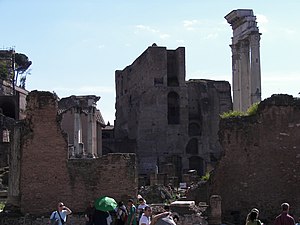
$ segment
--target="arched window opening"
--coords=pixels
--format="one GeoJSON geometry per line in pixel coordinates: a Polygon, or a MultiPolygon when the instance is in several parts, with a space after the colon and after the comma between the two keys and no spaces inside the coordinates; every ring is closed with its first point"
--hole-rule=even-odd
{"type": "Polygon", "coordinates": [[[198,140],[196,138],[192,138],[194,139],[191,139],[188,143],[186,147],[186,153],[189,154],[193,154],[197,155],[198,153],[198,140]]]}
{"type": "Polygon", "coordinates": [[[195,123],[190,123],[188,129],[188,133],[190,137],[193,136],[201,136],[201,128],[199,124],[195,123]]]}
{"type": "Polygon", "coordinates": [[[170,92],[168,95],[168,124],[179,124],[180,120],[180,109],[179,98],[178,94],[174,92],[170,92]]]}

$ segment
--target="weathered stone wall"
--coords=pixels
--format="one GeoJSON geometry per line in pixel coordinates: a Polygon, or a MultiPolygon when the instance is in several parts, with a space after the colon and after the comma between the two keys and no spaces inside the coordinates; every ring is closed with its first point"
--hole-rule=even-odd
{"type": "MultiPolygon", "coordinates": [[[[175,174],[180,179],[183,172],[194,169],[202,176],[205,172],[207,163],[215,162],[221,154],[221,148],[218,139],[219,114],[232,109],[230,86],[228,82],[223,81],[195,80],[185,81],[185,50],[182,46],[175,50],[171,50],[153,45],[147,49],[130,65],[121,71],[116,71],[115,77],[116,87],[116,110],[115,133],[116,143],[123,142],[125,147],[132,143],[136,143],[136,147],[130,148],[128,152],[135,149],[139,160],[139,174],[149,174],[155,172],[156,168],[161,172],[164,165],[171,163],[176,167],[175,174]],[[175,122],[170,119],[176,118],[175,122]]],[[[117,145],[105,141],[105,148],[118,150],[117,145]]]]}
{"type": "Polygon", "coordinates": [[[136,148],[139,161],[139,173],[147,174],[154,171],[157,164],[166,161],[166,157],[174,155],[183,155],[187,137],[188,114],[187,99],[187,88],[185,82],[185,49],[181,47],[175,50],[168,50],[164,47],[151,46],[129,66],[121,71],[116,71],[116,111],[115,134],[115,139],[123,139],[136,140],[137,148],[136,148]],[[178,110],[180,115],[178,124],[168,124],[168,94],[172,93],[178,96],[178,110]],[[175,85],[169,85],[168,81],[170,73],[170,69],[174,70],[178,83],[175,85]]]}
{"type": "Polygon", "coordinates": [[[244,222],[246,215],[252,207],[257,207],[260,211],[260,218],[264,221],[268,223],[274,219],[274,216],[280,212],[280,204],[283,202],[289,202],[291,206],[291,212],[297,219],[300,214],[300,197],[299,193],[300,181],[300,114],[300,100],[287,95],[274,95],[260,103],[256,116],[237,118],[222,119],[220,125],[220,138],[224,151],[224,155],[219,163],[212,176],[210,194],[221,194],[222,200],[223,220],[235,220],[236,223],[244,222]]]}
{"type": "Polygon", "coordinates": [[[231,91],[229,82],[223,81],[218,81],[199,79],[195,79],[187,81],[188,89],[189,111],[189,141],[197,140],[197,146],[191,147],[190,149],[186,148],[185,154],[191,159],[196,156],[200,156],[196,160],[199,166],[198,168],[192,168],[190,164],[190,169],[198,169],[198,174],[202,175],[205,170],[205,163],[200,169],[200,162],[201,160],[205,162],[214,165],[216,161],[220,158],[222,150],[219,141],[218,133],[219,127],[220,114],[232,110],[231,91]],[[195,130],[195,126],[199,128],[195,130]]]}
{"type": "Polygon", "coordinates": [[[22,213],[41,214],[52,211],[56,206],[58,201],[62,201],[67,205],[75,212],[82,212],[86,208],[88,201],[93,200],[103,195],[108,195],[118,200],[136,196],[137,188],[136,163],[134,154],[112,154],[96,159],[79,159],[67,160],[68,148],[66,138],[61,129],[57,114],[57,99],[50,93],[33,91],[28,95],[27,114],[26,122],[30,130],[23,138],[23,142],[21,150],[21,169],[20,188],[21,198],[20,205],[22,213]]]}

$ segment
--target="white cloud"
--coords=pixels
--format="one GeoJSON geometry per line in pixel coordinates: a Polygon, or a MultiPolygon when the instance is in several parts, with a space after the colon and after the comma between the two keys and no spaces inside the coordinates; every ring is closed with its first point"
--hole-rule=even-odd
{"type": "Polygon", "coordinates": [[[201,22],[197,20],[184,20],[183,23],[184,28],[188,30],[196,30],[197,26],[197,25],[201,24],[201,22]]]}
{"type": "Polygon", "coordinates": [[[170,35],[166,34],[161,34],[160,37],[162,39],[166,39],[170,37],[170,35]]]}
{"type": "Polygon", "coordinates": [[[265,24],[269,22],[268,18],[264,15],[260,14],[258,14],[256,15],[257,21],[259,24],[265,24]]]}
{"type": "Polygon", "coordinates": [[[137,34],[141,32],[148,32],[153,34],[158,35],[159,38],[162,39],[166,39],[170,37],[170,35],[165,33],[163,33],[159,30],[151,27],[150,26],[140,25],[136,25],[135,27],[137,30],[133,33],[137,34]]]}
{"type": "Polygon", "coordinates": [[[265,33],[267,33],[268,29],[267,31],[267,25],[269,22],[268,18],[265,15],[259,14],[256,15],[257,23],[257,24],[259,28],[260,32],[265,33]]]}
{"type": "Polygon", "coordinates": [[[159,31],[148,26],[142,25],[137,25],[135,26],[138,30],[143,31],[147,31],[153,33],[159,33],[159,31]]]}
{"type": "Polygon", "coordinates": [[[216,39],[219,35],[217,34],[219,33],[209,33],[211,34],[207,34],[207,35],[203,37],[203,39],[210,40],[216,39]]]}
{"type": "Polygon", "coordinates": [[[176,43],[180,44],[184,44],[186,42],[183,40],[176,40],[176,43]]]}

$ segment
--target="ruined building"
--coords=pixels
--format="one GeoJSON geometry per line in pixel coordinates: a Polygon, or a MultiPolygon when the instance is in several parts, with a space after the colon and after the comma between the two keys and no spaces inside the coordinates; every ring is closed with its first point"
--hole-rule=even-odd
{"type": "Polygon", "coordinates": [[[64,201],[67,205],[71,205],[73,213],[83,212],[90,201],[95,199],[103,195],[108,195],[116,199],[125,201],[130,197],[136,196],[137,188],[136,163],[136,158],[134,154],[110,154],[102,157],[92,158],[72,158],[68,157],[68,137],[62,128],[61,123],[62,118],[59,112],[57,97],[53,94],[48,92],[31,91],[27,97],[26,118],[14,126],[12,134],[13,141],[9,145],[9,183],[7,204],[6,205],[7,209],[18,208],[22,214],[28,213],[36,215],[48,215],[55,207],[59,201],[64,201]],[[59,189],[59,195],[56,193],[59,189]]]}
{"type": "MultiPolygon", "coordinates": [[[[105,194],[124,201],[131,197],[136,196],[137,189],[136,158],[134,154],[112,154],[101,157],[102,153],[101,143],[102,139],[101,128],[105,125],[100,111],[96,109],[96,103],[100,98],[94,95],[86,96],[72,96],[61,99],[58,103],[58,98],[54,93],[33,91],[29,93],[17,83],[17,74],[21,74],[31,63],[23,53],[16,56],[15,50],[1,50],[0,55],[0,148],[0,167],[10,168],[7,176],[8,184],[4,185],[0,182],[0,197],[7,197],[5,211],[19,212],[24,214],[47,215],[56,207],[58,201],[63,201],[72,206],[73,212],[83,212],[90,201],[105,194]],[[56,194],[58,189],[60,194],[56,194]]],[[[2,180],[4,174],[0,174],[0,181],[2,180]]]]}
{"type": "Polygon", "coordinates": [[[256,114],[252,116],[231,118],[222,119],[220,123],[220,141],[224,150],[224,155],[216,167],[211,177],[210,194],[212,195],[216,194],[222,196],[222,209],[223,221],[227,221],[235,224],[243,224],[247,214],[251,208],[255,207],[260,210],[260,218],[264,224],[268,224],[273,223],[275,216],[279,214],[281,202],[289,202],[291,206],[290,212],[295,218],[299,218],[300,214],[300,197],[299,193],[300,181],[300,100],[288,95],[272,95],[272,97],[264,100],[259,105],[256,114]]]}
{"type": "Polygon", "coordinates": [[[15,51],[12,49],[8,50],[0,50],[0,150],[1,148],[0,157],[0,167],[7,167],[9,162],[8,161],[9,150],[10,142],[14,140],[11,138],[11,134],[17,121],[25,118],[26,97],[28,93],[25,89],[14,85],[16,64],[15,61],[15,51]]]}
{"type": "Polygon", "coordinates": [[[74,158],[81,158],[83,157],[94,158],[102,155],[102,130],[105,126],[103,118],[100,112],[101,111],[96,108],[96,104],[100,97],[93,95],[89,95],[85,96],[71,96],[66,98],[62,98],[58,104],[59,110],[59,114],[62,118],[62,129],[66,132],[68,136],[69,150],[69,157],[74,158]]]}
{"type": "Polygon", "coordinates": [[[130,65],[123,70],[115,71],[116,93],[116,116],[114,136],[114,144],[105,140],[102,148],[112,152],[119,152],[122,146],[122,151],[135,152],[138,158],[138,173],[145,176],[155,172],[163,173],[165,168],[174,168],[171,174],[180,178],[182,173],[192,169],[197,170],[199,175],[205,173],[207,164],[213,163],[221,156],[221,149],[217,137],[219,114],[232,109],[230,86],[229,82],[195,79],[186,81],[185,62],[185,50],[182,46],[174,50],[168,50],[164,47],[159,47],[154,44],[149,47],[130,65]]]}
{"type": "Polygon", "coordinates": [[[234,10],[224,17],[230,25],[231,24],[233,30],[233,34],[231,47],[232,53],[232,78],[233,100],[233,109],[239,111],[245,111],[254,103],[261,101],[261,80],[260,57],[260,35],[255,16],[253,15],[253,11],[249,9],[237,9],[239,10],[234,10]]]}

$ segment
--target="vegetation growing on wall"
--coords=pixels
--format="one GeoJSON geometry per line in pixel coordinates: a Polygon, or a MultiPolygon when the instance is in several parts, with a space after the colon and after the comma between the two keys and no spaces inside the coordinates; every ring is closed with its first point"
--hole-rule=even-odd
{"type": "Polygon", "coordinates": [[[3,79],[7,79],[8,73],[8,69],[7,71],[6,64],[5,63],[0,61],[0,78],[3,79]]]}
{"type": "Polygon", "coordinates": [[[233,111],[225,112],[219,116],[223,119],[228,118],[238,117],[249,116],[255,115],[257,112],[258,107],[259,103],[254,103],[253,105],[248,108],[246,112],[237,111],[233,111]]]}

